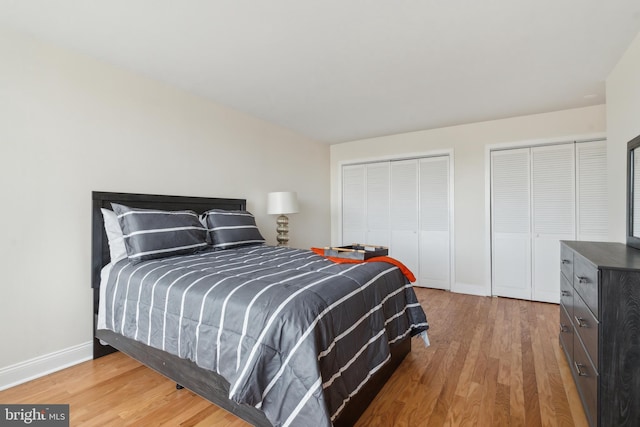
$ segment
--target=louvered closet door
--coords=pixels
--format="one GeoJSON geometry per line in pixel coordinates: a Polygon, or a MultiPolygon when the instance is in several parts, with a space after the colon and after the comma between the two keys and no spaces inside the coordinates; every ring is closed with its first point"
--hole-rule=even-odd
{"type": "Polygon", "coordinates": [[[390,167],[389,162],[366,164],[366,239],[357,242],[384,246],[389,246],[389,231],[390,181],[390,167]]]}
{"type": "Polygon", "coordinates": [[[366,178],[364,165],[351,165],[343,167],[342,172],[342,244],[349,244],[357,242],[364,242],[366,235],[366,219],[365,215],[366,203],[365,197],[366,193],[366,178]]]}
{"type": "Polygon", "coordinates": [[[577,210],[577,239],[587,241],[608,241],[608,204],[607,171],[606,141],[593,141],[576,144],[577,210]]]}
{"type": "Polygon", "coordinates": [[[560,292],[560,279],[557,262],[560,257],[560,240],[575,240],[575,174],[574,143],[568,144],[531,148],[532,182],[532,243],[533,247],[532,268],[532,300],[558,303],[560,292]]]}
{"type": "Polygon", "coordinates": [[[450,289],[450,224],[449,209],[450,203],[449,184],[449,156],[420,159],[419,164],[420,233],[419,237],[420,247],[419,277],[416,283],[421,286],[444,289],[450,289]]]}
{"type": "Polygon", "coordinates": [[[531,210],[530,201],[530,167],[529,148],[491,152],[491,159],[492,262],[492,295],[524,299],[531,299],[531,265],[530,214],[531,210]]]}
{"type": "Polygon", "coordinates": [[[390,255],[404,263],[414,274],[418,275],[418,160],[407,160],[403,161],[390,161],[391,183],[390,224],[391,230],[390,255]]]}

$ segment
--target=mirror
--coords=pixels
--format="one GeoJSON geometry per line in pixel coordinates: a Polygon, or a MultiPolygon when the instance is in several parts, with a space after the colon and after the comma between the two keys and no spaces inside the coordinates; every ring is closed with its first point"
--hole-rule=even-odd
{"type": "Polygon", "coordinates": [[[628,142],[627,157],[627,245],[635,248],[640,249],[640,135],[628,142]]]}

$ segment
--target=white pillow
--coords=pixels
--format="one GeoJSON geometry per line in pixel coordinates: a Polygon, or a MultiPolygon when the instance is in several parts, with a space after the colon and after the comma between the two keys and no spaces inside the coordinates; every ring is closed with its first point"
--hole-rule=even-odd
{"type": "Polygon", "coordinates": [[[114,264],[118,261],[127,257],[127,254],[122,231],[116,215],[113,211],[107,209],[101,208],[101,211],[103,216],[105,229],[108,239],[111,263],[114,264]]]}

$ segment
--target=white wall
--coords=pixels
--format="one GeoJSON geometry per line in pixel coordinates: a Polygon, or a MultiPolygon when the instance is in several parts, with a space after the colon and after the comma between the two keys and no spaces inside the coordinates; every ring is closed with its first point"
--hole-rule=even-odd
{"type": "Polygon", "coordinates": [[[291,246],[299,247],[329,244],[330,229],[329,212],[329,148],[294,133],[151,80],[100,62],[0,29],[0,192],[2,196],[0,254],[0,387],[17,363],[24,373],[30,370],[23,363],[88,343],[92,338],[92,294],[90,288],[90,211],[92,190],[199,196],[248,198],[248,207],[257,217],[258,225],[270,243],[275,243],[275,217],[266,215],[266,196],[268,191],[297,190],[301,204],[301,213],[290,216],[291,246]]]}
{"type": "Polygon", "coordinates": [[[607,116],[608,149],[609,205],[610,240],[624,242],[626,234],[626,146],[627,142],[640,134],[640,32],[608,77],[606,82],[607,104],[606,110],[607,116]]]}
{"type": "Polygon", "coordinates": [[[339,229],[340,199],[340,164],[361,160],[413,155],[437,150],[454,149],[454,208],[455,282],[451,289],[455,291],[469,291],[487,294],[491,291],[486,279],[488,274],[487,234],[485,210],[485,147],[489,145],[533,140],[564,141],[567,136],[601,134],[605,131],[605,105],[477,123],[355,141],[331,146],[331,216],[332,244],[340,243],[339,229]]]}

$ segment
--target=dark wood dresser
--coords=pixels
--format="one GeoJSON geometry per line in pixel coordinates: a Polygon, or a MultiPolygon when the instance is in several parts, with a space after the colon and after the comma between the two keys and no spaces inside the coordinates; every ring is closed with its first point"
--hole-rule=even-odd
{"type": "Polygon", "coordinates": [[[563,241],[561,245],[561,285],[560,342],[568,361],[590,425],[603,427],[614,426],[640,426],[640,251],[620,243],[563,241]]]}

